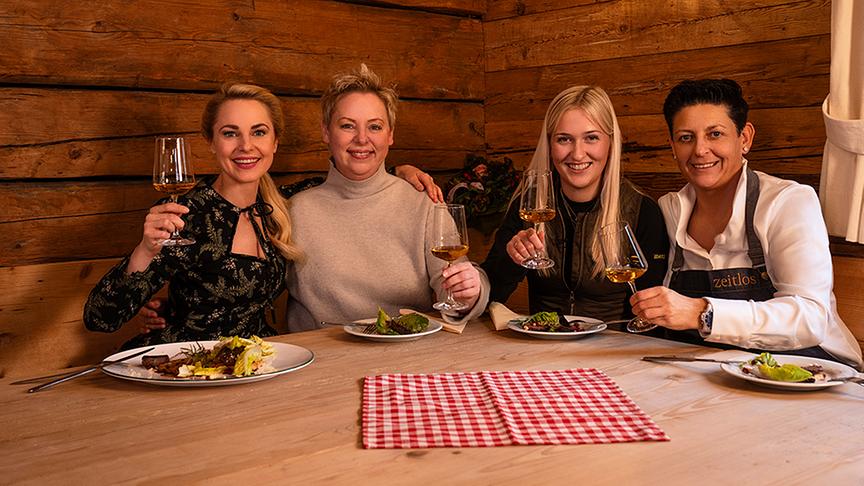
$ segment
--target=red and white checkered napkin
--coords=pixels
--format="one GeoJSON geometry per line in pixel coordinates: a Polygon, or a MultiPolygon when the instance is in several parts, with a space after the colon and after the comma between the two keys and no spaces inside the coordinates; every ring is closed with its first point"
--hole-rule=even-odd
{"type": "Polygon", "coordinates": [[[594,368],[554,371],[487,372],[444,374],[395,374],[366,377],[363,395],[362,423],[364,448],[378,448],[474,447],[525,444],[570,444],[623,442],[647,440],[669,441],[668,436],[605,374],[594,368]]]}

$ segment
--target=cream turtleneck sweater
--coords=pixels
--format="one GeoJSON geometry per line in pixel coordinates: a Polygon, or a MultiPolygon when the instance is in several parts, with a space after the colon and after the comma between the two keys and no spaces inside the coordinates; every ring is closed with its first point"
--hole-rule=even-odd
{"type": "MultiPolygon", "coordinates": [[[[403,307],[429,311],[438,294],[444,297],[442,272],[446,262],[431,256],[431,234],[433,202],[406,182],[386,173],[382,165],[374,175],[363,181],[348,180],[331,166],[327,179],[322,185],[299,193],[289,201],[294,240],[305,254],[305,258],[289,266],[288,329],[293,332],[318,328],[321,321],[345,322],[376,316],[378,305],[393,316],[403,307]]],[[[447,321],[460,323],[480,315],[488,303],[489,283],[485,274],[480,269],[482,291],[475,306],[461,319],[447,321]]]]}

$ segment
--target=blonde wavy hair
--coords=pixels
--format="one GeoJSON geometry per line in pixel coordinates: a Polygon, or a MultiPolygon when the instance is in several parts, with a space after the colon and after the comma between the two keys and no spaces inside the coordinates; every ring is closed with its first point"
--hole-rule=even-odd
{"type": "Polygon", "coordinates": [[[389,126],[391,131],[395,126],[398,98],[396,91],[391,87],[385,86],[379,76],[362,63],[358,69],[346,74],[336,75],[332,80],[330,85],[321,98],[322,120],[324,126],[329,126],[333,113],[338,102],[342,97],[353,92],[372,93],[379,97],[385,106],[387,113],[389,126]]]}
{"type": "MultiPolygon", "coordinates": [[[[606,92],[601,88],[594,86],[574,86],[564,90],[553,99],[547,110],[539,139],[531,161],[527,169],[542,171],[553,170],[550,153],[551,137],[564,114],[572,109],[580,109],[611,139],[610,148],[601,184],[600,197],[600,215],[592,232],[591,255],[595,262],[592,271],[593,276],[601,275],[604,269],[602,253],[597,235],[598,230],[605,225],[620,220],[620,194],[622,138],[614,108],[606,92]]],[[[524,178],[514,194],[511,204],[522,194],[524,178]]],[[[548,236],[553,230],[554,226],[548,226],[546,231],[548,236]]]]}
{"type": "MultiPolygon", "coordinates": [[[[235,100],[252,100],[260,102],[267,110],[272,123],[276,140],[280,139],[284,129],[284,118],[281,103],[277,97],[267,89],[255,85],[235,83],[223,84],[212,96],[205,107],[201,121],[201,133],[210,144],[215,136],[213,130],[219,110],[226,101],[235,100]]],[[[267,230],[275,246],[287,260],[296,260],[302,257],[302,252],[292,241],[292,227],[288,209],[288,201],[283,198],[271,176],[265,173],[259,183],[258,191],[263,200],[274,208],[270,216],[267,230]]]]}

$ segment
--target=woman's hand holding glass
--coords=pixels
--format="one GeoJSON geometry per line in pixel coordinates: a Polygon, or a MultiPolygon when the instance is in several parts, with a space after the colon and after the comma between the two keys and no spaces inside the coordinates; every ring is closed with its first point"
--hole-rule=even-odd
{"type": "MultiPolygon", "coordinates": [[[[603,256],[606,278],[615,283],[627,283],[634,295],[637,293],[634,281],[647,271],[647,261],[628,223],[619,221],[603,226],[597,236],[603,256]]],[[[654,323],[642,320],[637,314],[627,325],[627,330],[635,333],[648,331],[658,327],[654,323]]]]}
{"type": "Polygon", "coordinates": [[[462,309],[470,309],[476,304],[481,292],[481,279],[478,269],[471,263],[466,261],[453,264],[444,269],[443,274],[445,278],[443,284],[443,288],[450,292],[454,300],[463,305],[462,309]]]}
{"type": "Polygon", "coordinates": [[[698,329],[700,316],[707,306],[707,301],[702,298],[693,298],[685,296],[667,287],[658,286],[636,292],[630,299],[631,306],[634,314],[654,324],[674,330],[698,329]]]}
{"type": "MultiPolygon", "coordinates": [[[[521,219],[533,225],[534,232],[542,236],[541,225],[554,219],[556,215],[554,188],[550,171],[543,171],[527,170],[523,175],[523,186],[520,198],[520,207],[519,214],[521,219]]],[[[548,258],[542,248],[542,241],[539,248],[520,263],[523,267],[536,270],[547,269],[554,266],[554,261],[548,258]]],[[[533,245],[536,249],[538,245],[533,245]]]]}
{"type": "Polygon", "coordinates": [[[177,203],[169,202],[164,204],[155,206],[151,208],[145,219],[143,233],[143,237],[141,243],[146,251],[154,256],[159,253],[165,242],[174,234],[182,230],[186,224],[181,217],[190,211],[187,207],[177,203]]]}
{"type": "Polygon", "coordinates": [[[433,241],[431,251],[433,256],[447,262],[447,266],[444,270],[446,298],[434,304],[432,308],[444,312],[461,311],[471,307],[467,303],[454,299],[454,291],[458,285],[460,292],[466,291],[461,286],[465,278],[455,278],[457,272],[449,272],[453,267],[452,262],[466,255],[469,249],[469,243],[464,206],[456,204],[443,204],[434,206],[432,220],[432,231],[433,241]],[[448,286],[446,279],[451,279],[448,286]]]}
{"type": "Polygon", "coordinates": [[[520,265],[526,260],[537,254],[541,254],[545,252],[544,236],[543,232],[537,232],[533,227],[525,230],[520,231],[512,237],[510,241],[507,243],[506,248],[508,254],[514,263],[520,265]]]}

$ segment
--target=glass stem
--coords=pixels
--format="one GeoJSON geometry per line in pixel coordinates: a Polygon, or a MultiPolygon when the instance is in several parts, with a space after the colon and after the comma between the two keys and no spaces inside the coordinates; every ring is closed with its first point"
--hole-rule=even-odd
{"type": "MultiPolygon", "coordinates": [[[[451,305],[456,303],[454,298],[452,294],[452,290],[449,286],[446,290],[446,297],[445,301],[449,304],[451,304],[451,305]]],[[[450,268],[450,267],[452,263],[448,261],[447,266],[446,268],[450,268]]]]}
{"type": "Polygon", "coordinates": [[[638,291],[637,290],[633,281],[629,281],[627,282],[633,294],[634,294],[638,291]]]}
{"type": "MultiPolygon", "coordinates": [[[[173,240],[177,240],[181,239],[179,232],[176,228],[173,230],[169,239],[173,240]]],[[[170,194],[170,198],[172,203],[177,203],[178,197],[176,194],[170,194]]]]}
{"type": "MultiPolygon", "coordinates": [[[[542,250],[536,250],[535,252],[534,250],[533,258],[539,258],[544,255],[542,250]]],[[[541,223],[534,223],[534,227],[535,233],[536,233],[538,238],[540,238],[539,234],[540,224],[541,223]]]]}

